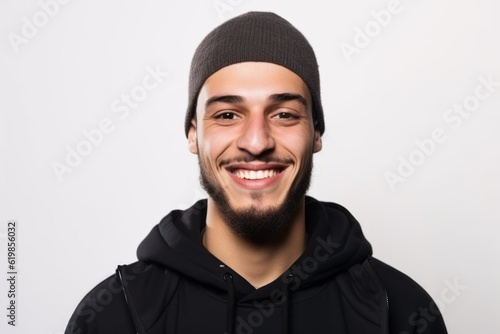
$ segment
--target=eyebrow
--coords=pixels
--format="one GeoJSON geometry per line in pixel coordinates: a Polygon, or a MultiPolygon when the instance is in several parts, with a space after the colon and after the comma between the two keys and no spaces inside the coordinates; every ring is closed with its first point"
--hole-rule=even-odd
{"type": "Polygon", "coordinates": [[[308,105],[306,98],[299,94],[291,93],[281,93],[279,94],[275,94],[271,95],[268,99],[272,102],[282,102],[293,101],[297,101],[303,105],[305,107],[309,106],[308,105]]]}
{"type": "MultiPolygon", "coordinates": [[[[268,101],[275,103],[291,101],[297,101],[303,105],[303,106],[307,107],[308,105],[307,101],[305,97],[299,94],[291,93],[280,93],[278,94],[273,94],[268,97],[268,101]]],[[[214,96],[208,99],[205,104],[205,110],[211,105],[218,102],[225,103],[231,103],[236,104],[245,102],[245,100],[242,96],[236,95],[217,95],[219,96],[214,96]]]]}
{"type": "Polygon", "coordinates": [[[235,104],[242,103],[246,100],[242,97],[237,95],[220,95],[218,96],[214,96],[208,99],[205,104],[205,109],[206,109],[211,105],[218,102],[227,103],[233,103],[235,104]]]}

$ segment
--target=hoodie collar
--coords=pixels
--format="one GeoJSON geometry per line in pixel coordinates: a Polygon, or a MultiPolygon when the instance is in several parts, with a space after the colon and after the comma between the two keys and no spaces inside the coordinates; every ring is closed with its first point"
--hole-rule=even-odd
{"type": "Polygon", "coordinates": [[[175,210],[169,213],[149,234],[140,245],[137,251],[138,260],[156,263],[176,271],[201,283],[209,285],[215,289],[227,291],[227,284],[224,278],[224,273],[232,273],[235,292],[239,300],[265,298],[277,287],[281,287],[289,275],[293,274],[294,278],[289,287],[292,292],[315,284],[328,278],[356,263],[362,263],[372,252],[371,246],[363,236],[360,225],[347,209],[337,204],[318,201],[312,197],[306,196],[306,230],[309,236],[309,241],[303,254],[283,275],[274,282],[256,290],[243,278],[228,267],[205,249],[202,244],[202,232],[205,227],[207,207],[207,199],[201,200],[186,210],[175,210]]]}

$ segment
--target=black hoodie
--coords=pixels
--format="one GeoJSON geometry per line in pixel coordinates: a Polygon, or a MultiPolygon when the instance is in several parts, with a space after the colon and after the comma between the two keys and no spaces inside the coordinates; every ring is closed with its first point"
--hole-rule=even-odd
{"type": "Polygon", "coordinates": [[[116,273],[99,284],[82,300],[69,322],[65,334],[102,333],[138,334],[147,333],[201,333],[205,334],[244,333],[358,333],[362,334],[381,333],[406,334],[410,333],[443,334],[447,333],[442,317],[431,298],[418,284],[397,270],[372,257],[372,248],[362,233],[360,225],[346,209],[337,204],[321,202],[306,196],[306,225],[308,244],[302,256],[279,278],[265,286],[255,289],[242,277],[215,257],[204,248],[201,240],[206,218],[206,200],[199,201],[186,211],[174,210],[161,220],[140,245],[137,252],[139,261],[125,266],[118,266],[116,273]]]}

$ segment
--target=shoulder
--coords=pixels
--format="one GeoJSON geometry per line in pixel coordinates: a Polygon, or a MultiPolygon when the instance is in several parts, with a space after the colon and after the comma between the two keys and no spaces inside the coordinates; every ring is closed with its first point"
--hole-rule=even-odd
{"type": "Polygon", "coordinates": [[[442,316],[436,304],[424,288],[407,275],[387,264],[379,260],[374,258],[373,263],[374,268],[382,283],[386,289],[389,301],[389,320],[391,332],[401,334],[417,332],[426,334],[435,333],[443,334],[447,333],[442,316]]]}
{"type": "Polygon", "coordinates": [[[128,311],[121,284],[116,275],[112,275],[102,281],[86,294],[77,306],[66,327],[65,334],[113,333],[134,334],[135,332],[134,326],[128,311]]]}
{"type": "Polygon", "coordinates": [[[106,278],[85,295],[74,312],[67,326],[65,334],[88,334],[107,333],[136,334],[136,329],[130,311],[130,303],[133,302],[135,307],[144,307],[147,297],[158,293],[158,289],[163,290],[171,288],[177,276],[156,265],[138,261],[124,266],[118,266],[116,273],[106,278]],[[127,294],[129,300],[124,296],[127,294]]]}
{"type": "Polygon", "coordinates": [[[386,288],[392,295],[403,296],[405,300],[411,300],[419,303],[431,301],[431,298],[427,292],[415,281],[407,275],[384,262],[375,258],[372,258],[374,268],[386,288]]]}

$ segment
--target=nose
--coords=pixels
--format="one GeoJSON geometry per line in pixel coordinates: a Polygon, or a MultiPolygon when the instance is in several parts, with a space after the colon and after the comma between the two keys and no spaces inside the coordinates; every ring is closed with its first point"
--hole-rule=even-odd
{"type": "Polygon", "coordinates": [[[237,145],[239,149],[244,150],[255,156],[260,155],[275,148],[275,142],[271,133],[271,130],[266,120],[266,116],[261,114],[257,115],[250,115],[243,127],[242,132],[237,141],[237,145]]]}

